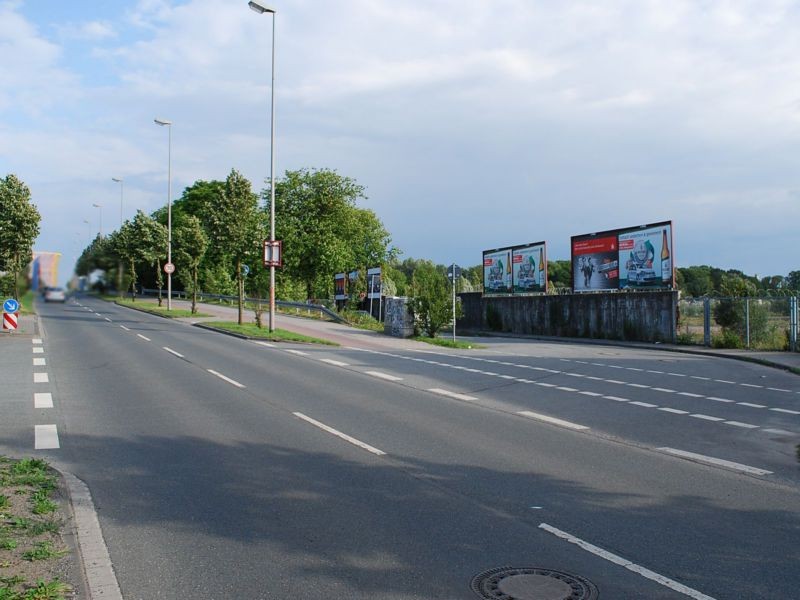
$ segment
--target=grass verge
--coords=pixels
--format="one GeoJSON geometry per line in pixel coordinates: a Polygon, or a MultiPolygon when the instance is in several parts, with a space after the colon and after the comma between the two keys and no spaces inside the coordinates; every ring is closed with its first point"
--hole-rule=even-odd
{"type": "Polygon", "coordinates": [[[0,455],[0,600],[64,600],[72,591],[72,586],[61,581],[69,571],[69,551],[61,537],[63,519],[59,512],[60,500],[63,496],[59,486],[59,478],[44,460],[29,458],[16,461],[0,455]]]}
{"type": "Polygon", "coordinates": [[[244,324],[240,325],[236,323],[223,321],[204,322],[203,325],[205,326],[232,332],[249,337],[271,341],[282,342],[294,342],[311,343],[334,346],[340,345],[331,341],[295,333],[281,329],[275,329],[272,333],[266,328],[260,328],[254,324],[244,324]]]}
{"type": "Polygon", "coordinates": [[[154,302],[143,300],[134,301],[127,299],[113,298],[114,302],[119,305],[137,309],[146,312],[170,318],[201,317],[206,317],[211,315],[198,312],[193,315],[190,310],[184,309],[172,308],[172,310],[167,310],[166,304],[160,307],[154,302]]]}
{"type": "Polygon", "coordinates": [[[433,338],[422,336],[416,336],[411,338],[412,340],[438,346],[451,348],[464,349],[479,349],[487,347],[485,346],[469,342],[467,342],[443,338],[433,338]]]}
{"type": "Polygon", "coordinates": [[[21,309],[20,310],[21,314],[35,314],[34,302],[35,294],[36,294],[33,290],[29,290],[24,293],[20,299],[21,309]]]}

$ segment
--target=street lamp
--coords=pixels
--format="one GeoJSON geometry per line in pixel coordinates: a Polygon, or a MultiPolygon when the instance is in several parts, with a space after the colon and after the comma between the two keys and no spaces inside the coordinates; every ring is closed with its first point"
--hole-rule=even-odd
{"type": "MultiPolygon", "coordinates": [[[[168,254],[167,261],[171,266],[171,245],[172,241],[171,220],[171,131],[172,121],[155,118],[154,122],[160,126],[167,126],[169,131],[168,140],[168,189],[167,204],[168,212],[167,216],[168,238],[168,254]]],[[[167,303],[167,310],[170,311],[172,302],[172,275],[171,271],[167,273],[168,296],[167,303]]]]}
{"type": "MultiPolygon", "coordinates": [[[[263,0],[250,0],[248,4],[251,9],[260,14],[272,13],[272,40],[271,69],[271,124],[270,153],[271,157],[270,166],[270,242],[275,243],[275,121],[275,26],[276,10],[264,4],[263,0]]],[[[270,296],[269,319],[269,331],[274,332],[275,310],[275,266],[273,261],[270,265],[270,296]]]]}
{"type": "Polygon", "coordinates": [[[112,177],[112,181],[116,182],[120,184],[120,228],[122,227],[123,221],[123,202],[124,186],[124,182],[122,178],[112,177]]]}
{"type": "Polygon", "coordinates": [[[84,223],[87,225],[87,229],[89,234],[90,240],[91,242],[91,235],[92,229],[90,221],[86,219],[84,219],[83,222],[84,223]]]}
{"type": "Polygon", "coordinates": [[[99,234],[102,239],[103,236],[102,229],[102,205],[100,204],[93,203],[93,205],[92,206],[99,209],[99,234]]]}

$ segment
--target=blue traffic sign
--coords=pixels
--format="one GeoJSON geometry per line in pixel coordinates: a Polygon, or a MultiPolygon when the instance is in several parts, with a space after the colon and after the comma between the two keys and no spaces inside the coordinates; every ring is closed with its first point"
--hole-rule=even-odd
{"type": "Polygon", "coordinates": [[[245,277],[249,275],[250,271],[250,267],[248,265],[244,264],[242,266],[242,270],[243,272],[245,277]]]}
{"type": "Polygon", "coordinates": [[[3,305],[3,311],[9,313],[16,313],[19,309],[19,304],[17,300],[13,299],[6,299],[3,305]]]}

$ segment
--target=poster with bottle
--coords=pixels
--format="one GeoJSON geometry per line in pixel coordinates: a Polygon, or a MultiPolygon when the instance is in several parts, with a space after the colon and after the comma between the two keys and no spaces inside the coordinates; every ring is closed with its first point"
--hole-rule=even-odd
{"type": "Polygon", "coordinates": [[[571,241],[573,290],[575,293],[592,292],[618,289],[619,275],[619,265],[618,242],[616,234],[601,233],[584,236],[573,237],[571,241]]]}
{"type": "Polygon", "coordinates": [[[483,252],[483,271],[484,295],[507,295],[512,293],[512,248],[502,248],[483,252]]]}
{"type": "Polygon", "coordinates": [[[619,285],[620,289],[669,289],[673,288],[672,247],[672,232],[671,223],[667,222],[653,226],[620,232],[618,237],[619,241],[619,256],[620,270],[619,285]]]}
{"type": "Polygon", "coordinates": [[[514,294],[545,293],[547,288],[547,277],[545,243],[541,242],[524,246],[513,247],[512,252],[512,272],[513,290],[514,294]]]}

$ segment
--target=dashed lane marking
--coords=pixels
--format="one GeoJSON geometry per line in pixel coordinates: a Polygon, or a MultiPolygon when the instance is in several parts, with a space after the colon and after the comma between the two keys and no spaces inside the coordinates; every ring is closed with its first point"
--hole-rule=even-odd
{"type": "Polygon", "coordinates": [[[619,402],[629,402],[630,400],[628,399],[615,396],[608,395],[604,395],[603,398],[619,402]]]}
{"type": "Polygon", "coordinates": [[[703,414],[696,413],[694,414],[690,414],[690,416],[699,419],[716,422],[723,421],[726,419],[722,418],[721,418],[703,414]]]}
{"type": "Polygon", "coordinates": [[[754,408],[766,408],[766,406],[764,405],[745,402],[737,402],[738,405],[743,406],[754,408]]]}
{"type": "Polygon", "coordinates": [[[568,421],[545,415],[528,411],[520,411],[516,414],[532,419],[563,427],[579,431],[588,430],[589,427],[568,421]]]}
{"type": "Polygon", "coordinates": [[[120,329],[121,328],[126,331],[130,331],[131,330],[127,327],[123,325],[120,325],[120,329]]]}
{"type": "Polygon", "coordinates": [[[46,366],[46,359],[41,357],[35,357],[31,360],[33,360],[33,366],[46,366]]]}
{"type": "Polygon", "coordinates": [[[332,359],[324,358],[319,360],[322,362],[335,366],[340,367],[344,367],[349,366],[349,363],[344,362],[332,359]]]}
{"type": "Polygon", "coordinates": [[[759,427],[759,426],[741,422],[735,421],[724,421],[725,424],[742,428],[754,429],[759,427]]]}
{"type": "Polygon", "coordinates": [[[35,433],[34,448],[37,450],[56,449],[60,448],[57,426],[54,424],[49,424],[45,425],[35,425],[35,433]]]}
{"type": "Polygon", "coordinates": [[[40,338],[34,338],[31,340],[33,345],[41,345],[43,342],[44,341],[40,338]]]}
{"type": "Polygon", "coordinates": [[[292,413],[297,417],[315,426],[352,444],[378,456],[382,456],[386,454],[385,452],[379,449],[359,440],[303,414],[299,412],[292,413]]]}
{"type": "Polygon", "coordinates": [[[651,408],[655,408],[658,406],[657,405],[649,403],[638,401],[631,401],[630,404],[642,407],[651,408]]]}
{"type": "Polygon", "coordinates": [[[790,410],[791,409],[775,408],[770,408],[771,411],[779,412],[783,413],[796,415],[800,415],[800,411],[790,410]]]}
{"type": "Polygon", "coordinates": [[[439,388],[429,388],[427,391],[440,395],[464,401],[474,401],[478,399],[475,397],[439,388]]]}
{"type": "Polygon", "coordinates": [[[164,350],[180,358],[184,358],[184,355],[181,354],[170,348],[165,346],[166,347],[163,347],[164,350]]]}
{"type": "Polygon", "coordinates": [[[266,347],[273,348],[275,347],[275,345],[262,341],[254,341],[253,343],[266,347]]]}
{"type": "Polygon", "coordinates": [[[689,412],[687,411],[672,408],[668,407],[659,407],[658,410],[675,414],[684,415],[689,414],[689,412]]]}
{"type": "Polygon", "coordinates": [[[33,347],[32,350],[33,354],[43,354],[44,352],[44,348],[42,347],[33,347]]]}
{"type": "Polygon", "coordinates": [[[141,334],[137,334],[138,337],[150,343],[151,339],[141,334]]]}
{"type": "Polygon", "coordinates": [[[39,409],[49,408],[53,408],[53,403],[52,394],[49,392],[38,392],[34,394],[34,408],[39,409]]]}
{"type": "Polygon", "coordinates": [[[377,371],[366,371],[365,373],[371,376],[388,381],[392,381],[393,382],[398,381],[402,381],[403,378],[394,376],[389,374],[377,371]]]}
{"type": "Polygon", "coordinates": [[[309,353],[298,350],[291,349],[287,349],[286,352],[289,353],[301,356],[308,356],[308,354],[309,353]]]}
{"type": "Polygon", "coordinates": [[[706,397],[706,399],[718,402],[727,403],[734,403],[735,401],[733,400],[716,397],[706,397]]]}
{"type": "Polygon", "coordinates": [[[33,372],[33,379],[34,383],[49,383],[49,378],[48,373],[44,372],[33,372]]]}
{"type": "Polygon", "coordinates": [[[657,448],[657,450],[665,453],[707,464],[724,467],[742,472],[757,475],[768,475],[773,473],[773,472],[755,467],[704,455],[668,447],[657,448]]]}
{"type": "Polygon", "coordinates": [[[241,389],[245,388],[246,386],[216,371],[211,369],[207,369],[208,372],[225,381],[241,389]]]}
{"type": "Polygon", "coordinates": [[[112,321],[110,318],[106,317],[105,316],[105,320],[109,322],[113,322],[112,321]]]}

